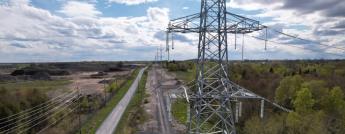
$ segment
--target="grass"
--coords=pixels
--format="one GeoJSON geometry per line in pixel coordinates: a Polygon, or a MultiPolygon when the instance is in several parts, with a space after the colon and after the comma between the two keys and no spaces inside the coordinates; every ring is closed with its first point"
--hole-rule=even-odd
{"type": "MultiPolygon", "coordinates": [[[[183,99],[178,99],[172,103],[172,114],[174,118],[179,124],[183,124],[187,126],[188,125],[187,118],[187,107],[190,105],[183,99]]],[[[206,131],[212,128],[214,123],[208,122],[207,122],[203,124],[202,129],[202,130],[206,131]]]]}
{"type": "Polygon", "coordinates": [[[81,129],[82,133],[95,133],[97,129],[106,118],[113,109],[119,102],[127,92],[129,88],[133,82],[139,72],[139,68],[138,70],[137,68],[131,76],[130,79],[126,82],[118,89],[116,93],[110,100],[106,105],[106,106],[101,109],[94,114],[82,127],[81,129]]]}
{"type": "Polygon", "coordinates": [[[0,83],[0,87],[9,91],[28,90],[32,89],[36,89],[42,92],[46,92],[52,90],[58,89],[61,88],[66,88],[63,86],[65,86],[71,83],[71,81],[67,80],[54,80],[52,81],[27,81],[23,82],[9,83],[0,83]]]}
{"type": "Polygon", "coordinates": [[[197,70],[193,69],[192,70],[184,71],[173,71],[174,74],[175,72],[177,79],[182,80],[185,82],[187,82],[187,83],[195,79],[195,71],[197,70]]]}
{"type": "Polygon", "coordinates": [[[121,88],[126,81],[126,78],[117,78],[117,80],[112,82],[111,84],[106,87],[106,91],[110,93],[112,92],[116,92],[119,88],[120,86],[121,88]]]}
{"type": "Polygon", "coordinates": [[[187,111],[188,103],[183,99],[178,99],[172,103],[172,114],[176,121],[177,119],[178,123],[183,124],[187,124],[187,111]]]}
{"type": "Polygon", "coordinates": [[[140,124],[144,123],[148,118],[148,114],[145,111],[143,107],[144,101],[147,95],[146,96],[145,87],[146,83],[148,74],[146,70],[139,84],[138,90],[137,90],[130,103],[126,109],[116,129],[115,134],[131,134],[136,132],[139,125],[140,124]]]}

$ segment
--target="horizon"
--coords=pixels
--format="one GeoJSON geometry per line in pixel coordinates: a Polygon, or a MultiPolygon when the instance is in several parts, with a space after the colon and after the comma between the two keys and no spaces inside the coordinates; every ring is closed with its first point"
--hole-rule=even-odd
{"type": "MultiPolygon", "coordinates": [[[[141,61],[125,61],[127,60],[121,61],[103,61],[99,60],[101,61],[68,61],[50,62],[14,62],[0,62],[0,66],[2,64],[47,64],[64,63],[92,63],[103,62],[107,63],[112,62],[135,62],[133,63],[140,62],[158,62],[153,60],[141,61]]],[[[242,60],[229,60],[229,62],[247,62],[264,61],[268,61],[268,62],[272,61],[276,61],[280,62],[281,61],[283,62],[288,61],[286,62],[293,61],[291,62],[296,61],[345,61],[345,59],[261,59],[253,60],[249,59],[246,59],[242,60]]],[[[172,60],[168,62],[172,62],[176,61],[177,62],[190,61],[197,60],[195,59],[188,59],[184,60],[172,60]]],[[[160,62],[167,62],[167,60],[162,60],[164,61],[157,61],[160,62]]]]}

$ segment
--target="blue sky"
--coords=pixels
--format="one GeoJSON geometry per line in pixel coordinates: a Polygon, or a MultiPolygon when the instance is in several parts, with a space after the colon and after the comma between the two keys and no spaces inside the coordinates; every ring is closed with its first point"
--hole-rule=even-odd
{"type": "MultiPolygon", "coordinates": [[[[22,62],[87,61],[104,60],[108,61],[119,60],[153,60],[157,49],[161,45],[165,48],[164,31],[170,19],[189,15],[200,11],[200,0],[0,0],[0,26],[0,62],[22,62]]],[[[328,1],[318,0],[229,0],[227,3],[228,11],[258,20],[274,29],[319,42],[329,46],[344,47],[345,41],[344,35],[345,31],[345,14],[343,10],[345,6],[345,2],[341,0],[332,0],[328,1]]],[[[344,51],[311,43],[307,43],[278,35],[272,32],[270,40],[298,47],[284,46],[272,43],[268,43],[268,49],[264,51],[264,42],[245,36],[244,58],[249,59],[299,59],[342,58],[328,53],[344,54],[344,51]],[[319,53],[304,50],[299,48],[311,49],[319,53]]],[[[171,53],[172,59],[181,60],[195,58],[198,36],[194,34],[178,34],[175,43],[175,48],[171,53]]],[[[241,50],[233,48],[234,36],[229,34],[229,45],[230,59],[241,59],[241,50]]],[[[255,32],[251,36],[262,36],[263,32],[255,32]]],[[[236,40],[242,40],[241,36],[236,40]]]]}

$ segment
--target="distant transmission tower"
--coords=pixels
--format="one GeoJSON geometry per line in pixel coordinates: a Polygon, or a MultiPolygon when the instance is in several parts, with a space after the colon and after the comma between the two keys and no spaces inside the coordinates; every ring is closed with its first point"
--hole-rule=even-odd
{"type": "MultiPolygon", "coordinates": [[[[199,35],[197,67],[197,74],[196,79],[193,84],[188,87],[188,97],[190,105],[189,133],[204,134],[206,133],[211,134],[219,133],[230,134],[234,134],[236,133],[234,116],[238,117],[238,105],[242,99],[256,99],[261,100],[262,103],[268,100],[255,94],[247,89],[243,88],[229,80],[228,67],[228,43],[227,41],[228,33],[235,34],[246,34],[266,28],[257,21],[234,14],[230,13],[226,11],[226,0],[201,0],[201,12],[199,13],[176,19],[171,21],[167,30],[167,32],[171,34],[175,32],[184,33],[198,33],[199,35]],[[232,106],[236,106],[235,110],[233,110],[232,106]]],[[[288,110],[274,103],[274,105],[288,112],[288,110]]]]}

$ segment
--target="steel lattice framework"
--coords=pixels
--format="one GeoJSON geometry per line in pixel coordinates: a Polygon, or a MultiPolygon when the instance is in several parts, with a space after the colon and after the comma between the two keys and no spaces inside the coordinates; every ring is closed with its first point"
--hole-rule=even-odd
{"type": "MultiPolygon", "coordinates": [[[[198,33],[199,35],[197,67],[197,73],[196,80],[187,85],[188,90],[188,94],[187,98],[190,103],[189,133],[214,133],[235,134],[236,132],[234,121],[234,111],[232,107],[241,99],[257,99],[270,102],[269,100],[259,96],[248,90],[230,81],[228,75],[228,33],[233,34],[245,34],[264,29],[266,26],[261,25],[259,21],[254,20],[241,16],[226,11],[226,0],[201,0],[201,12],[199,13],[176,19],[171,21],[167,29],[167,33],[198,33]]],[[[272,102],[272,104],[286,111],[288,110],[272,102]]],[[[167,43],[168,41],[169,35],[167,35],[167,43]]]]}

